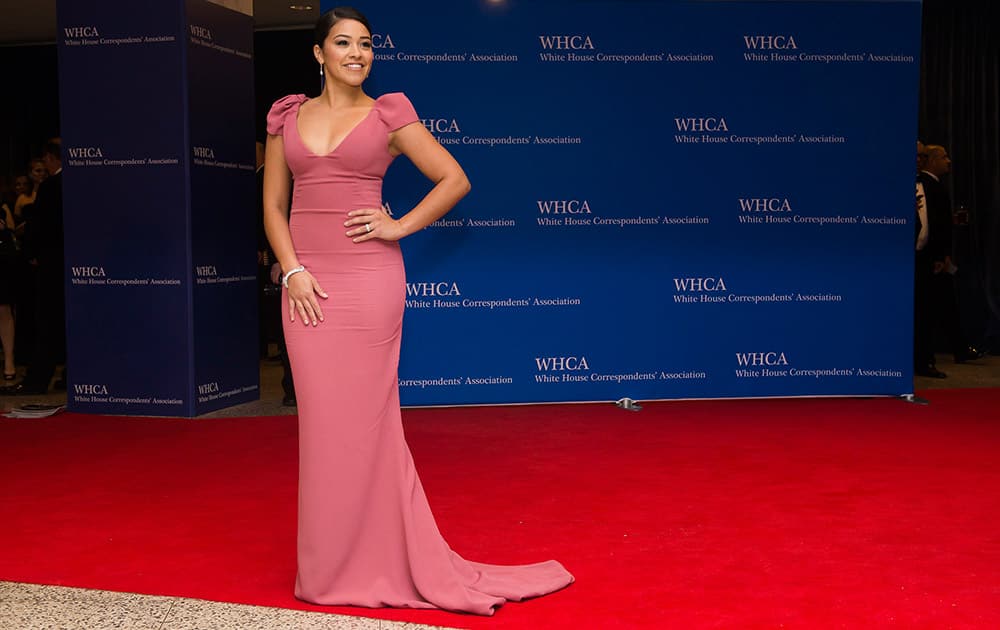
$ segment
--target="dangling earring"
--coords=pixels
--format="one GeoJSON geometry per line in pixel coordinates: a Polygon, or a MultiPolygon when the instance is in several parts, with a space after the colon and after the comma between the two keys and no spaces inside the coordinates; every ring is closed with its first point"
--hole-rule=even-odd
{"type": "Polygon", "coordinates": [[[324,65],[322,62],[320,65],[320,71],[319,73],[322,77],[324,74],[324,65]]]}

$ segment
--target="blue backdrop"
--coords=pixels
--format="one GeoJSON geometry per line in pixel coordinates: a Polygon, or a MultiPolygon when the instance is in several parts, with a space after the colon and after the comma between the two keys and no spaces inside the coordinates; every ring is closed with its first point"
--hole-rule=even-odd
{"type": "MultiPolygon", "coordinates": [[[[408,286],[400,375],[403,404],[431,404],[804,395],[892,395],[912,392],[912,317],[913,195],[920,24],[920,2],[685,2],[675,1],[407,2],[399,0],[374,4],[366,10],[375,30],[376,59],[367,89],[372,95],[404,90],[429,130],[461,161],[473,184],[473,192],[445,219],[404,241],[408,286]]],[[[409,162],[400,158],[388,172],[383,201],[396,216],[411,208],[430,186],[409,162]]]]}
{"type": "Polygon", "coordinates": [[[252,18],[201,0],[138,3],[125,0],[94,2],[63,0],[58,3],[60,97],[64,160],[64,207],[66,238],[69,407],[80,412],[190,416],[258,397],[259,388],[256,333],[253,123],[252,18]]]}

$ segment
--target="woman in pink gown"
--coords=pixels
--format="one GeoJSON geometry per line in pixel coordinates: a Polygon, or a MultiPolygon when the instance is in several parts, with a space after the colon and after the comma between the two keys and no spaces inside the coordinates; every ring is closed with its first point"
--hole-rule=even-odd
{"type": "Polygon", "coordinates": [[[318,23],[314,54],[326,77],[323,93],[313,100],[298,94],[279,99],[269,112],[264,183],[265,228],[283,271],[285,336],[297,387],[300,456],[297,597],[317,604],[434,608],[488,615],[505,602],[539,596],[567,586],[574,578],[556,561],[520,566],[496,566],[467,561],[449,548],[437,528],[402,432],[397,375],[406,280],[398,241],[443,216],[470,190],[461,167],[421,124],[409,100],[399,92],[372,99],[361,88],[373,61],[371,29],[363,15],[346,7],[324,14],[318,23]],[[404,154],[436,185],[416,207],[397,220],[382,212],[381,185],[387,167],[398,154],[404,154]],[[288,193],[292,197],[290,219],[286,219],[288,193]]]}

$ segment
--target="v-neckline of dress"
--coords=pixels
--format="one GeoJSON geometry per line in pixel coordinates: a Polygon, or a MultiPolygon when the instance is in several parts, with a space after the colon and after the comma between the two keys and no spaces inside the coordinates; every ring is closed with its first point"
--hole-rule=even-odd
{"type": "Polygon", "coordinates": [[[298,107],[295,112],[294,128],[300,144],[309,155],[316,157],[328,157],[332,156],[347,142],[357,129],[367,121],[375,110],[378,104],[377,98],[372,106],[363,118],[355,124],[332,150],[324,154],[317,153],[307,146],[301,134],[298,126],[299,116],[301,105],[310,100],[308,100],[300,102],[298,107]]]}

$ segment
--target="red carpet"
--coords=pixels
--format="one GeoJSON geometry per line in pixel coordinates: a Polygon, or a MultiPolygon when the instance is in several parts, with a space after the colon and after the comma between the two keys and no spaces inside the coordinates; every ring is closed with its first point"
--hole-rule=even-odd
{"type": "Polygon", "coordinates": [[[1000,628],[1000,390],[931,391],[929,408],[883,399],[680,402],[648,404],[640,414],[594,405],[405,411],[406,432],[439,525],[452,547],[468,558],[506,564],[558,558],[577,576],[577,583],[549,597],[502,607],[492,619],[428,611],[373,610],[308,606],[293,599],[295,515],[295,425],[293,417],[196,420],[161,420],[64,415],[46,420],[0,420],[0,579],[77,586],[335,612],[460,627],[587,628],[843,627],[1000,628]]]}

